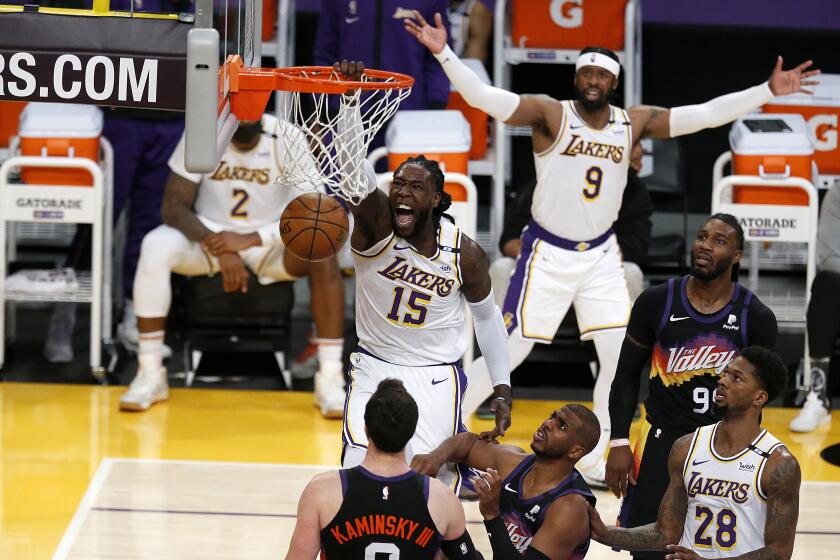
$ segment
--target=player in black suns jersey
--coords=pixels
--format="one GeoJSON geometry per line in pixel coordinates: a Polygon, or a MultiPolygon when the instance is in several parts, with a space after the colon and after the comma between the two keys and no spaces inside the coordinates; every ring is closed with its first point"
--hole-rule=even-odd
{"type": "MultiPolygon", "coordinates": [[[[691,254],[691,274],[645,290],[634,303],[610,396],[610,411],[612,430],[606,477],[607,484],[616,496],[624,496],[619,522],[622,527],[635,527],[656,521],[659,504],[668,484],[668,456],[674,442],[679,438],[717,420],[712,405],[712,396],[717,382],[727,364],[748,344],[774,348],[777,331],[775,315],[754,294],[737,282],[745,235],[736,217],[726,214],[716,214],[707,219],[697,231],[691,254]],[[642,371],[648,360],[650,364],[649,396],[645,402],[646,416],[634,453],[630,448],[629,429],[638,399],[642,371]]],[[[663,552],[633,552],[635,558],[663,558],[663,552]]]]}
{"type": "Polygon", "coordinates": [[[370,443],[362,465],[353,468],[319,474],[305,488],[298,504],[297,521],[286,558],[312,560],[320,551],[326,560],[385,558],[405,560],[432,560],[441,549],[447,557],[468,560],[482,560],[466,531],[464,511],[457,497],[442,482],[411,470],[406,461],[405,446],[414,433],[418,417],[417,405],[400,380],[386,379],[381,382],[367,403],[365,410],[365,429],[370,443]]]}

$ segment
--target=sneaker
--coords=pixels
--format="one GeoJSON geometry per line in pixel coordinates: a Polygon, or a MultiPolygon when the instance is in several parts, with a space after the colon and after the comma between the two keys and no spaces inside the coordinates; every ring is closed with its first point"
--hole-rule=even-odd
{"type": "Polygon", "coordinates": [[[48,329],[47,336],[43,350],[44,357],[51,363],[69,363],[73,361],[74,355],[72,344],[72,338],[76,317],[76,305],[71,303],[58,303],[55,307],[48,329]]]}
{"type": "Polygon", "coordinates": [[[805,433],[813,431],[819,427],[830,423],[831,419],[831,414],[824,402],[817,392],[811,391],[808,395],[802,408],[797,416],[790,422],[789,427],[791,431],[796,432],[805,433]]]}
{"type": "Polygon", "coordinates": [[[343,374],[339,371],[335,374],[318,371],[315,375],[315,404],[320,410],[323,417],[337,419],[343,418],[343,412],[345,401],[345,391],[343,374]]]}
{"type": "Polygon", "coordinates": [[[127,411],[144,411],[149,409],[153,404],[168,400],[169,396],[169,389],[167,379],[167,370],[162,366],[158,371],[145,371],[139,370],[126,392],[120,399],[120,410],[127,411]]]}
{"type": "Polygon", "coordinates": [[[300,354],[295,357],[291,365],[291,373],[293,378],[300,380],[309,379],[313,378],[318,370],[318,357],[317,353],[318,347],[315,343],[310,341],[300,354]]]}
{"type": "Polygon", "coordinates": [[[583,478],[591,488],[595,488],[606,489],[605,476],[606,459],[602,459],[590,467],[587,468],[578,466],[580,467],[578,469],[583,478]]]}

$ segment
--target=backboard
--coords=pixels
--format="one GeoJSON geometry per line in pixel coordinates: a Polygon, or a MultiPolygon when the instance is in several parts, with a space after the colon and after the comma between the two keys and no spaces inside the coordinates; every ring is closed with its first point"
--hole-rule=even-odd
{"type": "Polygon", "coordinates": [[[230,106],[230,76],[228,70],[228,62],[231,56],[239,56],[246,67],[259,67],[261,56],[262,0],[196,0],[195,26],[188,34],[187,48],[185,165],[188,171],[199,173],[208,173],[214,171],[223,152],[238,127],[238,121],[230,106]]]}

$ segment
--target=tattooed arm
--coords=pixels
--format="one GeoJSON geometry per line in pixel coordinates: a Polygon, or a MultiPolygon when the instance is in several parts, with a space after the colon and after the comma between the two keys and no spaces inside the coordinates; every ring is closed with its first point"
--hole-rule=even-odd
{"type": "Polygon", "coordinates": [[[203,225],[193,210],[193,205],[198,191],[199,185],[171,171],[166,183],[161,212],[163,223],[180,231],[190,240],[196,242],[201,242],[211,231],[203,225]]]}
{"type": "Polygon", "coordinates": [[[684,484],[682,472],[690,444],[692,433],[678,439],[674,444],[669,454],[668,465],[670,477],[669,485],[660,504],[657,521],[651,524],[630,529],[605,526],[594,508],[590,507],[590,522],[593,539],[607,546],[636,551],[655,550],[665,550],[667,544],[678,542],[682,535],[687,507],[687,495],[684,484]]]}

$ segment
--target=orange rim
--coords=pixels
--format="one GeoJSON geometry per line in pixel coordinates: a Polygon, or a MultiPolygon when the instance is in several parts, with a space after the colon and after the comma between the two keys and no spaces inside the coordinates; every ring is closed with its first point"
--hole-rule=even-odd
{"type": "MultiPolygon", "coordinates": [[[[309,93],[344,93],[350,90],[393,90],[410,88],[414,83],[414,79],[410,76],[399,73],[381,70],[365,69],[362,74],[368,80],[344,80],[332,67],[320,66],[301,66],[294,67],[270,69],[276,76],[275,87],[289,91],[297,91],[309,93]]],[[[247,72],[247,68],[242,69],[247,72]]]]}

